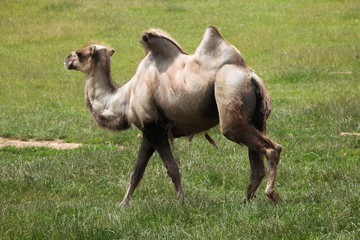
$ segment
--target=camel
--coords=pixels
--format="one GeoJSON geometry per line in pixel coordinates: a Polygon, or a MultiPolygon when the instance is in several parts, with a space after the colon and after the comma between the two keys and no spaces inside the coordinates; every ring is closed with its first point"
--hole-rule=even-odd
{"type": "Polygon", "coordinates": [[[194,135],[207,130],[219,124],[223,135],[229,140],[248,147],[248,153],[251,167],[250,180],[246,194],[245,203],[255,197],[255,192],[265,175],[264,156],[267,158],[268,176],[265,193],[270,200],[276,204],[281,198],[274,188],[277,167],[282,147],[277,143],[265,136],[266,126],[266,121],[270,113],[271,100],[263,82],[246,63],[241,54],[235,47],[225,40],[214,26],[208,26],[199,45],[193,54],[187,54],[179,44],[167,33],[157,29],[151,29],[143,33],[140,41],[147,52],[146,57],[140,62],[135,74],[126,84],[119,88],[114,87],[110,72],[110,57],[114,54],[115,50],[111,48],[94,44],[87,45],[69,54],[64,63],[65,67],[69,70],[76,70],[87,74],[85,89],[86,105],[99,125],[106,128],[119,131],[127,129],[133,124],[142,131],[143,137],[135,165],[130,175],[130,182],[125,195],[120,205],[128,204],[143,175],[148,162],[154,151],[158,152],[174,185],[179,202],[184,202],[184,197],[178,165],[174,159],[168,139],[194,135]]]}

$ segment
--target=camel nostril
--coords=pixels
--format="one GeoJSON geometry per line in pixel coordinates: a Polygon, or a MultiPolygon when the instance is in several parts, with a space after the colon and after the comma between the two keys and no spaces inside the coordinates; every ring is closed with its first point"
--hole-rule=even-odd
{"type": "Polygon", "coordinates": [[[142,36],[142,40],[146,42],[148,40],[148,36],[149,35],[145,34],[142,36]]]}

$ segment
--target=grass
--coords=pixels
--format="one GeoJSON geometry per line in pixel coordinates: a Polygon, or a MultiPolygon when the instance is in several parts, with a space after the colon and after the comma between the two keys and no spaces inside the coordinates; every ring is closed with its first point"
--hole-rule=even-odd
{"type": "Polygon", "coordinates": [[[69,142],[80,142],[88,144],[75,150],[55,150],[47,148],[24,148],[4,147],[0,151],[0,239],[170,239],[360,239],[360,139],[356,136],[340,136],[340,132],[360,132],[360,43],[360,4],[356,1],[227,1],[111,1],[54,1],[1,1],[0,32],[0,136],[24,139],[63,139],[69,142]],[[140,132],[134,128],[125,132],[115,133],[97,127],[84,105],[84,75],[64,70],[63,62],[68,53],[90,41],[105,43],[116,49],[112,64],[113,79],[120,85],[130,79],[144,54],[138,41],[143,30],[156,26],[167,31],[189,52],[193,52],[199,43],[206,26],[211,24],[218,27],[223,36],[240,50],[247,62],[266,82],[273,101],[273,109],[268,122],[268,135],[284,147],[277,175],[277,189],[283,199],[279,205],[272,205],[264,196],[265,180],[260,186],[256,199],[247,205],[242,204],[249,176],[249,166],[246,149],[228,141],[219,134],[218,127],[208,131],[220,148],[219,153],[205,141],[202,135],[196,136],[191,143],[184,139],[176,139],[173,151],[180,166],[186,201],[186,205],[177,205],[173,188],[159,157],[155,155],[150,162],[144,177],[129,207],[120,209],[117,205],[124,195],[140,142],[135,136],[140,132]]]}

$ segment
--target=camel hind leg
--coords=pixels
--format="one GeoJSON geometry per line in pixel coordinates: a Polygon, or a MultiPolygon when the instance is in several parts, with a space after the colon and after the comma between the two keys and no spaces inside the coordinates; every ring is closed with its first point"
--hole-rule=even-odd
{"type": "MultiPolygon", "coordinates": [[[[264,156],[261,152],[252,150],[249,147],[248,152],[250,162],[251,170],[248,188],[247,191],[246,198],[244,199],[244,203],[245,203],[255,197],[255,193],[258,187],[265,176],[265,175],[264,156]]],[[[254,126],[260,133],[265,134],[266,128],[266,119],[264,115],[261,111],[255,111],[252,120],[252,122],[254,126]]]]}
{"type": "Polygon", "coordinates": [[[267,184],[265,192],[270,200],[276,203],[280,200],[279,194],[275,191],[274,186],[276,175],[277,166],[279,161],[280,154],[282,147],[278,144],[268,138],[258,131],[255,127],[250,125],[249,123],[243,122],[239,119],[237,123],[230,124],[230,125],[222,123],[221,126],[224,136],[233,141],[237,143],[246,145],[249,149],[249,154],[251,165],[251,171],[250,182],[247,193],[247,199],[251,199],[254,195],[257,188],[261,181],[264,176],[263,173],[264,169],[262,161],[262,155],[266,155],[268,166],[268,177],[267,184]]]}
{"type": "Polygon", "coordinates": [[[276,171],[282,147],[264,135],[265,129],[265,116],[259,113],[259,97],[248,73],[245,71],[232,66],[228,66],[223,68],[219,73],[215,82],[215,97],[219,113],[220,126],[223,134],[226,138],[239,144],[243,144],[247,146],[249,150],[249,157],[251,165],[251,172],[250,181],[247,192],[247,199],[251,199],[254,195],[256,190],[264,176],[263,156],[267,157],[268,169],[268,178],[265,192],[269,199],[274,202],[278,202],[280,198],[278,193],[274,189],[274,184],[276,175],[276,171]],[[262,128],[258,125],[263,122],[262,128]]]}
{"type": "Polygon", "coordinates": [[[245,197],[244,202],[245,203],[255,197],[255,193],[257,189],[265,175],[265,171],[264,160],[263,162],[264,155],[256,151],[250,150],[249,148],[249,154],[248,152],[251,168],[250,179],[246,195],[246,199],[245,197]]]}

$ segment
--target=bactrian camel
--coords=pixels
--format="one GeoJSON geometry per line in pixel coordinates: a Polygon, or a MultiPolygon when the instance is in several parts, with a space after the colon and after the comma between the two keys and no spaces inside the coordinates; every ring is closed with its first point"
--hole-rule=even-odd
{"type": "Polygon", "coordinates": [[[220,123],[221,132],[227,139],[247,146],[251,167],[250,181],[247,191],[245,201],[252,199],[260,183],[265,176],[264,155],[267,159],[268,167],[268,178],[265,193],[272,202],[279,202],[279,195],[274,189],[275,176],[280,154],[282,147],[265,136],[266,120],[270,113],[271,101],[263,82],[246,63],[238,50],[223,38],[215,27],[209,25],[206,29],[201,42],[193,55],[187,54],[178,43],[162,30],[151,29],[143,33],[140,42],[148,52],[146,56],[140,63],[134,76],[124,85],[120,88],[114,88],[110,73],[110,58],[114,53],[114,49],[94,44],[90,44],[69,54],[64,63],[66,68],[84,72],[87,76],[85,89],[86,103],[94,118],[100,126],[114,130],[125,130],[133,124],[142,131],[143,135],[136,163],[130,175],[130,183],[121,205],[128,203],[140,181],[150,158],[156,149],[164,163],[168,173],[174,184],[178,199],[182,202],[184,198],[178,165],[174,159],[168,139],[184,136],[189,136],[209,129],[220,123]]]}

